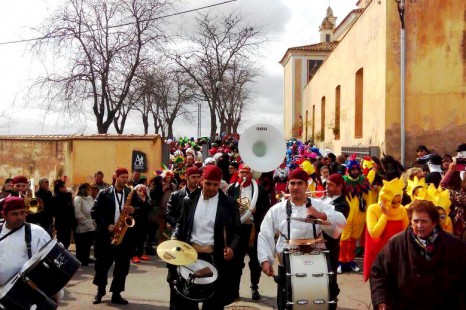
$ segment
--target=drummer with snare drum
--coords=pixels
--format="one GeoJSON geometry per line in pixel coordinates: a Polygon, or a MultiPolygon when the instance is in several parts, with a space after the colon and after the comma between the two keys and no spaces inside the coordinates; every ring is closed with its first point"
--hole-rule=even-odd
{"type": "MultiPolygon", "coordinates": [[[[318,250],[325,250],[324,242],[320,243],[317,240],[321,239],[322,231],[332,238],[338,238],[346,224],[346,220],[343,214],[334,210],[332,206],[328,205],[324,205],[321,201],[307,198],[306,194],[308,174],[300,168],[298,168],[290,172],[288,179],[288,188],[291,195],[289,200],[281,202],[270,208],[262,223],[258,239],[258,259],[261,265],[263,272],[268,276],[273,276],[278,284],[277,297],[277,301],[278,309],[287,309],[287,299],[285,269],[283,265],[284,252],[294,241],[299,244],[299,239],[315,240],[317,242],[311,246],[318,250]],[[279,261],[278,275],[275,271],[273,267],[276,251],[279,261]],[[277,233],[279,236],[275,245],[274,237],[277,233]]],[[[312,290],[311,286],[308,290],[312,290]]]]}
{"type": "Polygon", "coordinates": [[[41,249],[50,239],[49,234],[41,227],[37,225],[25,222],[27,214],[26,206],[22,198],[14,196],[9,196],[4,200],[3,207],[1,214],[5,221],[0,227],[0,286],[2,286],[12,277],[17,274],[33,255],[41,249]]]}
{"type": "MultiPolygon", "coordinates": [[[[238,232],[240,223],[238,208],[233,198],[229,197],[219,190],[222,174],[221,169],[213,165],[209,165],[204,168],[201,184],[203,188],[194,192],[184,199],[182,205],[182,215],[173,233],[172,238],[188,243],[195,248],[198,253],[198,258],[211,264],[217,269],[218,277],[215,283],[215,291],[212,297],[203,302],[203,309],[224,309],[223,283],[224,276],[223,264],[224,260],[231,260],[234,254],[234,250],[239,241],[239,236],[238,232]]],[[[198,303],[187,299],[180,295],[175,304],[175,309],[181,309],[185,310],[194,309],[198,309],[198,303]]]]}

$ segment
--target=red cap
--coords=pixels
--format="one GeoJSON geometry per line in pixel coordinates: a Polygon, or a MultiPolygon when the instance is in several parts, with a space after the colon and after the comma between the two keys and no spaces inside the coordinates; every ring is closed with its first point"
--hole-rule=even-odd
{"type": "Polygon", "coordinates": [[[13,184],[25,183],[26,184],[28,183],[28,179],[24,176],[20,175],[21,176],[15,176],[12,181],[13,181],[13,184]]]}
{"type": "Polygon", "coordinates": [[[125,168],[118,168],[115,172],[115,174],[117,177],[123,174],[129,174],[128,170],[125,168]]]}
{"type": "Polygon", "coordinates": [[[337,173],[334,173],[328,177],[327,181],[330,181],[336,184],[336,185],[340,185],[342,186],[342,190],[345,191],[346,189],[346,183],[342,175],[337,173]]]}
{"type": "Polygon", "coordinates": [[[250,167],[247,165],[243,163],[243,164],[240,165],[239,170],[240,171],[250,172],[252,171],[250,167]]]}
{"type": "Polygon", "coordinates": [[[222,177],[222,170],[218,167],[214,165],[208,165],[204,167],[203,174],[203,179],[214,181],[221,181],[222,177]]]}
{"type": "Polygon", "coordinates": [[[26,208],[25,205],[24,201],[22,198],[14,196],[9,196],[4,200],[3,204],[3,208],[2,210],[6,213],[10,211],[12,211],[26,208]]]}
{"type": "Polygon", "coordinates": [[[300,168],[296,168],[289,173],[288,178],[290,181],[294,179],[303,180],[301,181],[307,182],[308,180],[308,174],[304,170],[300,168]]]}
{"type": "Polygon", "coordinates": [[[189,168],[188,168],[185,173],[186,177],[189,177],[191,175],[198,174],[196,175],[201,175],[201,172],[198,167],[194,166],[189,168]]]}

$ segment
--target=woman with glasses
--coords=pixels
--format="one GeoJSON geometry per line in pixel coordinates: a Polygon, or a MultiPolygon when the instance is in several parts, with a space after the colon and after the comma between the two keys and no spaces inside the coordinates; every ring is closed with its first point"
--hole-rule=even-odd
{"type": "Polygon", "coordinates": [[[132,215],[135,220],[135,226],[129,230],[131,233],[135,248],[134,251],[134,255],[132,259],[132,263],[139,263],[141,260],[146,261],[150,259],[148,255],[144,255],[144,249],[145,237],[147,233],[148,215],[152,208],[147,194],[147,188],[144,184],[140,184],[134,187],[135,194],[133,194],[131,202],[131,206],[133,206],[135,210],[132,215]]]}

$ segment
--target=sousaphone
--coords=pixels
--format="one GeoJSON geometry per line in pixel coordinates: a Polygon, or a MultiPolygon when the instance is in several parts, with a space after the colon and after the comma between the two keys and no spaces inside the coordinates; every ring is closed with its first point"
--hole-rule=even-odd
{"type": "Polygon", "coordinates": [[[253,171],[262,172],[268,172],[273,171],[280,166],[286,156],[286,143],[279,130],[272,126],[267,124],[257,124],[248,128],[240,137],[238,147],[241,158],[253,171]]]}

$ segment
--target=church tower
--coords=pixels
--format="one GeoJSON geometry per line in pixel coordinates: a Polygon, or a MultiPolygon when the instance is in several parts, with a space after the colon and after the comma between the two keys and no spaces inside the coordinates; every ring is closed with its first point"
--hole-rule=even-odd
{"type": "Polygon", "coordinates": [[[333,16],[333,11],[329,5],[326,16],[323,20],[319,28],[320,36],[320,42],[333,42],[333,30],[334,30],[337,17],[333,16]]]}

